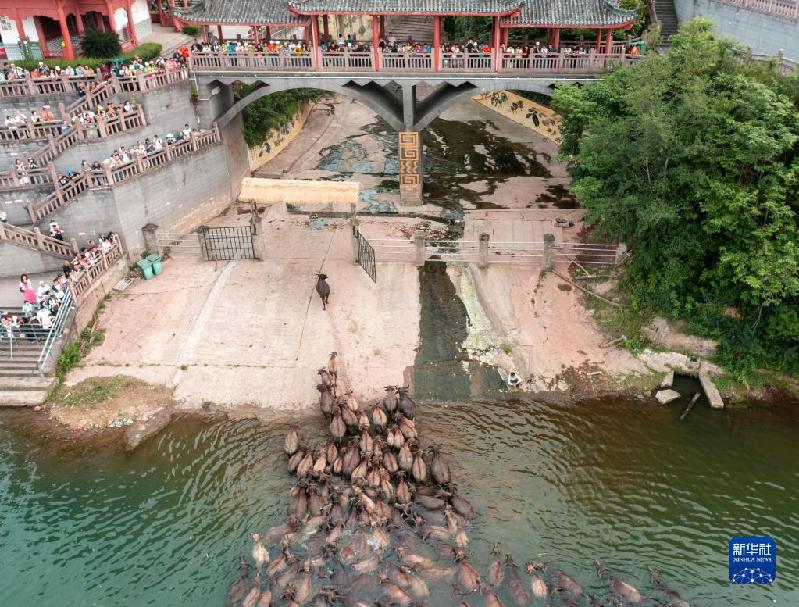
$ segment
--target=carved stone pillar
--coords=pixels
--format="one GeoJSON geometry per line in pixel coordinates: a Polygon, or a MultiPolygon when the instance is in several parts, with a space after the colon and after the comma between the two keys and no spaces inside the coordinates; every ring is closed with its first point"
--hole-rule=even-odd
{"type": "Polygon", "coordinates": [[[422,163],[422,156],[421,133],[413,131],[401,131],[399,135],[399,169],[400,195],[402,204],[414,205],[422,203],[423,168],[422,163]]]}

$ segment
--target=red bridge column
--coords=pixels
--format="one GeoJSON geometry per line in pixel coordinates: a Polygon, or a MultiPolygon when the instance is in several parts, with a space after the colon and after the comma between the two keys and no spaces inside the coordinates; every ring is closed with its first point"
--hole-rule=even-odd
{"type": "Polygon", "coordinates": [[[63,8],[59,5],[57,14],[61,32],[64,43],[64,55],[66,59],[74,59],[74,52],[63,8]]]}
{"type": "Polygon", "coordinates": [[[434,71],[441,71],[441,52],[440,29],[440,23],[441,21],[440,16],[435,16],[434,19],[433,42],[433,67],[434,71]]]}
{"type": "Polygon", "coordinates": [[[376,15],[372,15],[372,23],[373,67],[375,71],[381,71],[379,42],[380,38],[380,18],[376,15]]]}

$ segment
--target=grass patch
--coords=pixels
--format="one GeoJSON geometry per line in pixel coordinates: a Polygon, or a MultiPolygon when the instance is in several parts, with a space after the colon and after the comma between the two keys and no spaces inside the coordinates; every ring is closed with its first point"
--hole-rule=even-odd
{"type": "Polygon", "coordinates": [[[115,398],[124,390],[131,388],[136,381],[131,378],[122,376],[105,378],[94,378],[86,380],[67,390],[62,390],[63,393],[56,398],[56,403],[61,406],[76,407],[90,407],[115,398]]]}
{"type": "Polygon", "coordinates": [[[89,352],[95,346],[100,344],[104,341],[105,331],[97,327],[99,316],[112,295],[108,294],[99,301],[89,322],[77,338],[64,347],[56,362],[55,371],[56,380],[49,392],[46,400],[51,401],[57,399],[69,371],[78,366],[80,362],[89,352]]]}
{"type": "Polygon", "coordinates": [[[504,343],[501,346],[502,351],[507,355],[511,355],[512,351],[512,347],[510,344],[504,343]]]}
{"type": "Polygon", "coordinates": [[[650,323],[654,315],[652,311],[627,304],[623,304],[617,307],[609,304],[595,297],[586,297],[586,306],[594,310],[595,318],[602,330],[612,339],[620,338],[619,345],[635,353],[639,352],[651,345],[649,339],[642,333],[642,328],[650,323]]]}

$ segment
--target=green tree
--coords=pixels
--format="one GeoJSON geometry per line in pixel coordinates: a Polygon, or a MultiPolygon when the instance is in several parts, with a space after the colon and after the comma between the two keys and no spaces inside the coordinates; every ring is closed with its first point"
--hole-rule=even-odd
{"type": "Polygon", "coordinates": [[[694,20],[683,25],[672,41],[670,53],[607,72],[595,86],[558,88],[552,104],[562,116],[563,154],[571,162],[576,196],[602,234],[629,243],[635,251],[625,281],[635,303],[688,319],[696,329],[722,339],[721,360],[744,373],[763,363],[799,373],[799,155],[799,119],[796,77],[783,77],[767,65],[752,66],[742,60],[743,51],[732,42],[716,36],[709,20],[694,20]]]}
{"type": "Polygon", "coordinates": [[[81,39],[81,51],[84,56],[94,58],[106,58],[115,57],[121,53],[121,45],[118,37],[115,32],[107,31],[101,31],[94,29],[87,29],[81,39]]]}

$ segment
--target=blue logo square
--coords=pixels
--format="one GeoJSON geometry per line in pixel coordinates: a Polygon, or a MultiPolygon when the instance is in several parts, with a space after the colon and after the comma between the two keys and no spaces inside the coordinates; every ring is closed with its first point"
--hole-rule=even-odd
{"type": "Polygon", "coordinates": [[[777,550],[775,540],[769,536],[736,536],[730,539],[728,546],[729,566],[729,580],[736,584],[769,584],[776,579],[776,562],[777,550]]]}

